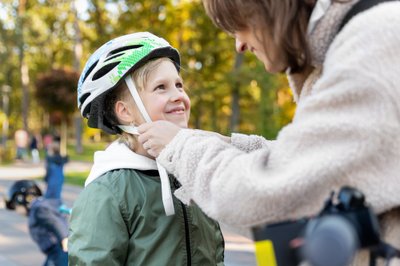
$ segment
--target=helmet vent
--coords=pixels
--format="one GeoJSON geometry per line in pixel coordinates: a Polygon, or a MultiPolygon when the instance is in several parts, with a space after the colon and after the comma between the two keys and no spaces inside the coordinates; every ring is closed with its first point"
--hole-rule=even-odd
{"type": "Polygon", "coordinates": [[[107,56],[107,57],[127,50],[136,49],[142,47],[143,45],[139,44],[141,45],[131,45],[118,48],[110,52],[107,56]]]}
{"type": "Polygon", "coordinates": [[[122,55],[123,55],[123,53],[120,53],[116,54],[106,59],[104,62],[107,62],[122,55]]]}
{"type": "Polygon", "coordinates": [[[112,70],[115,66],[116,66],[121,62],[117,61],[119,62],[114,62],[107,65],[106,65],[97,71],[94,75],[92,80],[94,81],[102,77],[112,70]]]}
{"type": "Polygon", "coordinates": [[[92,64],[90,68],[87,70],[83,79],[82,82],[83,83],[86,79],[96,66],[97,65],[99,61],[97,60],[96,62],[92,64]]]}
{"type": "Polygon", "coordinates": [[[86,99],[90,96],[90,93],[86,93],[82,95],[79,99],[80,105],[82,105],[86,99]]]}

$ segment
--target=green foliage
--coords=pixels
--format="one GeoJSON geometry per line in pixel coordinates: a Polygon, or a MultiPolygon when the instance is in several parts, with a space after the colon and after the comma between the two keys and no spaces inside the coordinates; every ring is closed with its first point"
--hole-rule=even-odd
{"type": "Polygon", "coordinates": [[[13,149],[8,145],[4,146],[0,146],[0,164],[5,165],[3,164],[8,164],[12,162],[14,162],[13,161],[15,157],[15,150],[13,149]]]}

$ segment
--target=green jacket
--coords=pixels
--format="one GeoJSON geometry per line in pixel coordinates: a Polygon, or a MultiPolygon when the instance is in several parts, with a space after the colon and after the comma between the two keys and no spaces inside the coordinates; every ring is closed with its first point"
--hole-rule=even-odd
{"type": "MultiPolygon", "coordinates": [[[[157,171],[142,171],[127,169],[119,169],[110,171],[99,177],[85,188],[75,202],[70,220],[69,255],[69,265],[100,265],[104,266],[121,265],[141,265],[152,266],[169,265],[173,266],[182,265],[223,265],[224,251],[224,241],[218,223],[209,218],[195,205],[186,206],[173,196],[176,215],[169,216],[165,215],[161,197],[161,184],[157,171]]],[[[178,187],[177,181],[170,176],[172,192],[178,187]]]]}

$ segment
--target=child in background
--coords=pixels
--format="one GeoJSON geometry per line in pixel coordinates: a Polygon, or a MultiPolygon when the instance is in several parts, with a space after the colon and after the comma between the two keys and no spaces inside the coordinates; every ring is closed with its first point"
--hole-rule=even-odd
{"type": "Polygon", "coordinates": [[[224,241],[218,223],[209,218],[194,204],[186,206],[172,194],[180,185],[173,176],[167,174],[162,166],[155,161],[138,142],[136,126],[146,122],[157,120],[166,120],[186,129],[188,125],[190,110],[190,101],[184,89],[183,82],[179,74],[180,58],[178,51],[172,47],[163,39],[148,33],[134,33],[117,38],[103,45],[90,57],[81,76],[78,86],[78,104],[83,116],[87,118],[89,126],[101,129],[108,133],[121,135],[121,138],[114,142],[104,151],[95,152],[94,164],[83,190],[74,204],[71,217],[69,245],[69,265],[223,265],[224,241]]]}
{"type": "Polygon", "coordinates": [[[44,178],[47,185],[45,196],[47,198],[56,198],[61,200],[62,189],[64,182],[64,166],[68,161],[68,157],[60,154],[60,141],[54,141],[49,144],[47,153],[46,158],[46,174],[44,178]]]}
{"type": "Polygon", "coordinates": [[[29,231],[32,238],[42,251],[47,257],[44,266],[67,266],[68,264],[67,244],[68,240],[68,221],[66,215],[60,211],[60,207],[62,207],[62,203],[60,199],[56,198],[39,197],[33,202],[29,214],[28,224],[29,226],[29,231]]]}

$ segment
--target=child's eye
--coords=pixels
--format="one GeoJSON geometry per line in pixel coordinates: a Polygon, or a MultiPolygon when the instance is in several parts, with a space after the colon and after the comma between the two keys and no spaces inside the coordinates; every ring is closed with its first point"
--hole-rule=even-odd
{"type": "Polygon", "coordinates": [[[165,86],[164,85],[161,85],[157,86],[154,90],[154,91],[159,90],[165,90],[165,86]]]}
{"type": "Polygon", "coordinates": [[[175,86],[178,88],[183,88],[183,83],[182,82],[178,82],[178,84],[177,82],[175,86]]]}

